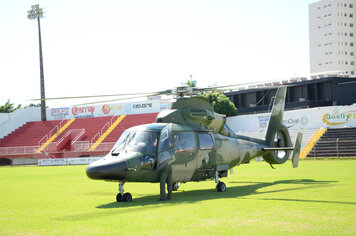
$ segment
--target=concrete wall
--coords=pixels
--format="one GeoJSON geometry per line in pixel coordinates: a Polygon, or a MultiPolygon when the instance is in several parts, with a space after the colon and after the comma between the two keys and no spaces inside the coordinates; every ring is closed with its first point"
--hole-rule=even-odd
{"type": "Polygon", "coordinates": [[[14,131],[16,129],[23,125],[27,122],[34,121],[40,121],[41,119],[40,111],[41,111],[40,107],[28,107],[28,108],[16,110],[15,112],[9,113],[0,113],[0,138],[2,138],[7,135],[14,131]]]}

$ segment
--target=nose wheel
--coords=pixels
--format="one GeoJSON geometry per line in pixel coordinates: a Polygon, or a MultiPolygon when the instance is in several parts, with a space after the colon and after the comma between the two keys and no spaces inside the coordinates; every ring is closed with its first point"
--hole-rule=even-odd
{"type": "Polygon", "coordinates": [[[129,193],[124,193],[124,187],[123,189],[125,182],[120,182],[119,185],[119,192],[116,197],[116,201],[119,202],[131,202],[132,200],[132,195],[129,193]]]}

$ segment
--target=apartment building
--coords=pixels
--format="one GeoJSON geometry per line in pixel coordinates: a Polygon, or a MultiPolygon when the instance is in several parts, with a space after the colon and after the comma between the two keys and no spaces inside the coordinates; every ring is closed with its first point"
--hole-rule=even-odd
{"type": "Polygon", "coordinates": [[[309,5],[309,33],[310,55],[310,69],[311,75],[339,75],[352,77],[356,77],[356,0],[322,0],[309,5]]]}

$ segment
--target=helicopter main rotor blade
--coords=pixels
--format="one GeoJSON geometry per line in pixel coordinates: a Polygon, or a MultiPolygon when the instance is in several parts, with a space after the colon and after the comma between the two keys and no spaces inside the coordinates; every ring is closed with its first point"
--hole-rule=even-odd
{"type": "Polygon", "coordinates": [[[156,94],[152,94],[132,97],[121,98],[106,100],[91,102],[80,104],[75,105],[75,106],[79,106],[90,105],[102,103],[107,103],[116,101],[125,100],[140,98],[146,97],[149,96],[153,96],[162,95],[162,93],[154,93],[156,94]]]}
{"type": "Polygon", "coordinates": [[[193,88],[193,90],[197,91],[201,91],[218,90],[224,90],[224,88],[231,88],[247,85],[257,84],[262,83],[269,83],[272,81],[260,81],[256,82],[253,82],[243,83],[227,85],[219,86],[206,87],[200,88],[193,88]]]}
{"type": "Polygon", "coordinates": [[[138,95],[148,95],[153,93],[155,92],[147,92],[143,93],[134,93],[120,94],[116,94],[100,95],[96,95],[80,96],[62,97],[45,98],[35,99],[29,99],[32,101],[52,100],[57,100],[74,99],[92,98],[109,97],[127,96],[138,95]]]}

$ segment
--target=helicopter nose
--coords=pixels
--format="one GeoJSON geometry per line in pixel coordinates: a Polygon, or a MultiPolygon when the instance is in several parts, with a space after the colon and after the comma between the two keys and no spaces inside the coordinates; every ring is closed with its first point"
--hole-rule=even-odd
{"type": "Polygon", "coordinates": [[[114,180],[125,180],[125,179],[127,175],[127,165],[125,161],[112,161],[100,160],[90,164],[86,169],[86,173],[89,178],[93,179],[114,180]]]}

